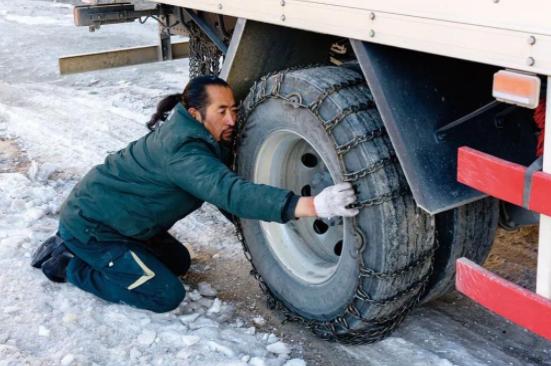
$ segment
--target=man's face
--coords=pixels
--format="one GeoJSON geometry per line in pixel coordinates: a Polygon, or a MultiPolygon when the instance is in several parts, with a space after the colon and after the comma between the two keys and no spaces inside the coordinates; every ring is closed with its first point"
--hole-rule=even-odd
{"type": "Polygon", "coordinates": [[[232,89],[228,87],[215,85],[211,85],[206,87],[209,101],[204,114],[204,118],[195,110],[190,111],[195,118],[204,124],[205,128],[212,134],[216,141],[231,141],[235,128],[237,117],[237,108],[233,94],[232,89]]]}

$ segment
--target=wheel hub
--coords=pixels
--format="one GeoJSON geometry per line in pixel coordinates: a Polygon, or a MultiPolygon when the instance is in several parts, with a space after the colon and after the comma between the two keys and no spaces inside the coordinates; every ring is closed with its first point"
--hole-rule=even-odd
{"type": "MultiPolygon", "coordinates": [[[[343,244],[343,222],[341,218],[330,220],[325,220],[318,218],[303,218],[283,224],[261,222],[260,226],[270,248],[281,265],[285,266],[288,272],[306,282],[314,284],[323,282],[333,275],[336,270],[343,244]]],[[[312,196],[317,194],[326,187],[333,184],[334,180],[320,155],[306,139],[295,132],[287,131],[279,131],[270,135],[261,146],[255,162],[254,177],[254,182],[285,188],[303,196],[312,196]]]]}

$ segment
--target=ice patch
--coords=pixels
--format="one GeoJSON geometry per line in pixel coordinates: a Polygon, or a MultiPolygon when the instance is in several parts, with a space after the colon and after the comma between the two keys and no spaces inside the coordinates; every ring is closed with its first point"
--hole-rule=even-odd
{"type": "Polygon", "coordinates": [[[288,361],[282,366],[306,366],[306,364],[304,360],[300,359],[292,359],[288,361]]]}
{"type": "Polygon", "coordinates": [[[156,332],[155,332],[151,330],[145,330],[138,336],[137,341],[138,343],[145,346],[151,345],[155,340],[156,336],[156,332]]]}
{"type": "Polygon", "coordinates": [[[198,285],[199,292],[202,296],[209,297],[214,297],[217,295],[217,291],[211,287],[211,285],[205,282],[200,282],[198,285]]]}
{"type": "Polygon", "coordinates": [[[74,356],[72,354],[68,354],[62,358],[60,363],[62,364],[60,365],[66,366],[70,365],[74,360],[74,356]]]}
{"type": "Polygon", "coordinates": [[[257,316],[252,319],[254,324],[260,327],[264,326],[266,324],[266,320],[261,316],[257,316]]]}
{"type": "Polygon", "coordinates": [[[248,364],[252,366],[266,366],[266,364],[264,360],[258,357],[254,357],[249,360],[248,364]]]}
{"type": "Polygon", "coordinates": [[[222,305],[221,301],[217,298],[216,298],[210,308],[208,309],[207,314],[211,315],[212,314],[216,313],[220,313],[222,306],[222,305]]]}
{"type": "Polygon", "coordinates": [[[201,341],[201,337],[194,335],[185,335],[183,336],[182,337],[182,342],[187,346],[191,346],[201,341]]]}
{"type": "Polygon", "coordinates": [[[47,328],[41,325],[40,325],[38,329],[38,335],[44,337],[49,337],[50,333],[50,330],[47,328]]]}
{"type": "Polygon", "coordinates": [[[18,306],[8,306],[3,309],[3,312],[6,314],[11,314],[16,312],[20,309],[19,308],[18,306]]]}
{"type": "Polygon", "coordinates": [[[193,290],[187,294],[187,297],[193,301],[199,301],[202,297],[198,290],[193,290]]]}
{"type": "Polygon", "coordinates": [[[62,319],[64,323],[71,323],[75,322],[78,318],[76,314],[72,313],[68,313],[64,315],[62,319]]]}
{"type": "Polygon", "coordinates": [[[187,324],[192,322],[196,320],[200,315],[201,314],[195,313],[191,313],[193,314],[188,314],[180,316],[179,318],[182,323],[187,324]]]}
{"type": "Polygon", "coordinates": [[[276,354],[284,354],[286,355],[290,353],[290,349],[289,348],[284,342],[278,341],[278,342],[271,344],[270,344],[266,347],[268,351],[269,351],[276,354]]]}
{"type": "Polygon", "coordinates": [[[190,329],[194,329],[192,330],[203,328],[217,328],[219,327],[219,323],[218,323],[212,319],[200,317],[202,318],[199,318],[195,321],[189,324],[190,329]]]}
{"type": "Polygon", "coordinates": [[[231,349],[228,347],[213,341],[208,341],[207,343],[210,350],[213,351],[222,353],[227,356],[232,358],[235,356],[235,352],[231,349]]]}
{"type": "Polygon", "coordinates": [[[27,173],[28,178],[32,181],[45,182],[51,177],[51,175],[57,171],[57,167],[50,163],[46,163],[39,165],[36,161],[32,161],[27,173]]]}
{"type": "Polygon", "coordinates": [[[182,344],[183,342],[181,334],[175,331],[165,331],[159,334],[159,341],[165,344],[170,345],[178,346],[182,344]]]}

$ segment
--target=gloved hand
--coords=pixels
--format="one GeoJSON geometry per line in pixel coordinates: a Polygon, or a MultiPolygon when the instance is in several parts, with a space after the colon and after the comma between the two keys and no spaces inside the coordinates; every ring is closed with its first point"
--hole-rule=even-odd
{"type": "Polygon", "coordinates": [[[340,183],[327,187],[314,197],[314,208],[318,217],[326,218],[330,218],[334,216],[344,216],[349,217],[357,215],[359,213],[359,209],[353,208],[355,209],[346,208],[346,206],[356,201],[356,197],[351,184],[352,183],[340,183]]]}

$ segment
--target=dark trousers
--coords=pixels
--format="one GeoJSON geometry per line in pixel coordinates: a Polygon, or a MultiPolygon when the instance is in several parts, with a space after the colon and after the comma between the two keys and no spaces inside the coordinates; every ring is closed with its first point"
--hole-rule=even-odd
{"type": "Polygon", "coordinates": [[[59,234],[66,246],[76,256],[70,260],[66,272],[68,282],[107,301],[126,304],[156,312],[165,312],[176,308],[185,297],[185,290],[178,276],[185,274],[190,267],[190,256],[185,246],[169,234],[164,233],[145,242],[129,239],[122,239],[118,241],[98,241],[93,238],[88,243],[82,243],[68,232],[61,224],[59,234]]]}

